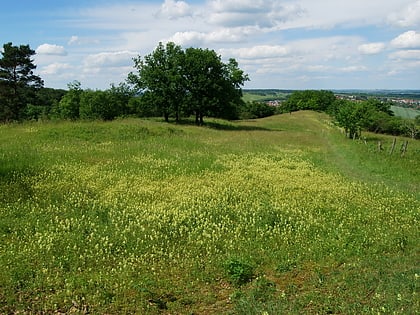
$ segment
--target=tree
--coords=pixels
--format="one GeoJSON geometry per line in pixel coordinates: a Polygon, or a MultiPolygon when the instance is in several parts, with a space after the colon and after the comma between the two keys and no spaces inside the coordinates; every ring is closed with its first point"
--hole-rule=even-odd
{"type": "Polygon", "coordinates": [[[74,81],[68,84],[69,91],[63,96],[58,105],[58,110],[57,110],[59,118],[75,120],[79,118],[79,113],[80,101],[81,95],[83,91],[81,88],[81,83],[78,81],[74,81]]]}
{"type": "Polygon", "coordinates": [[[390,116],[394,116],[394,113],[391,108],[392,103],[390,102],[385,102],[375,98],[369,98],[365,103],[366,105],[371,107],[378,111],[383,112],[389,115],[390,116]]]}
{"type": "Polygon", "coordinates": [[[158,46],[151,54],[147,55],[143,58],[140,57],[134,58],[135,67],[138,71],[138,74],[130,73],[128,77],[128,81],[138,87],[140,91],[147,95],[147,99],[151,100],[164,117],[167,122],[171,113],[174,113],[177,121],[178,121],[185,94],[185,87],[182,69],[184,54],[181,47],[170,42],[165,46],[160,42],[158,46]]]}
{"type": "Polygon", "coordinates": [[[230,58],[228,63],[224,65],[224,78],[222,82],[224,86],[223,90],[223,94],[224,100],[221,101],[222,106],[217,116],[221,118],[230,119],[238,119],[240,114],[242,110],[245,106],[245,102],[241,99],[243,95],[241,86],[242,87],[245,82],[249,80],[249,76],[240,69],[238,63],[234,58],[230,58]]]}
{"type": "Polygon", "coordinates": [[[221,84],[221,80],[223,77],[223,67],[221,61],[214,51],[198,48],[188,48],[185,53],[185,65],[186,91],[189,105],[189,109],[195,116],[196,124],[203,124],[203,117],[208,114],[213,108],[213,112],[217,111],[216,108],[219,108],[219,103],[220,99],[217,97],[222,95],[223,91],[223,87],[221,84]]]}
{"type": "Polygon", "coordinates": [[[224,64],[219,56],[212,50],[197,48],[189,48],[184,51],[181,47],[169,42],[164,46],[161,42],[153,53],[143,58],[139,57],[134,59],[138,74],[129,73],[128,81],[138,87],[142,94],[145,101],[141,102],[149,108],[155,106],[161,113],[167,122],[172,114],[178,122],[180,114],[195,115],[197,124],[202,124],[204,116],[209,115],[226,118],[236,118],[238,114],[237,107],[242,104],[241,95],[242,97],[241,87],[248,78],[239,67],[235,59],[230,59],[228,64],[224,64]]]}
{"type": "Polygon", "coordinates": [[[136,91],[131,86],[126,83],[121,83],[117,86],[111,84],[110,88],[106,91],[108,95],[108,99],[110,104],[112,104],[112,110],[109,111],[109,113],[114,113],[108,117],[114,118],[118,116],[124,116],[128,115],[135,114],[135,112],[129,105],[129,101],[136,95],[136,91]]]}
{"type": "Polygon", "coordinates": [[[288,98],[283,106],[290,112],[300,110],[309,110],[326,111],[330,111],[335,101],[335,97],[333,91],[319,90],[305,90],[303,91],[294,91],[288,98]]]}
{"type": "Polygon", "coordinates": [[[2,57],[0,60],[0,120],[5,121],[19,119],[23,111],[28,103],[35,98],[35,91],[43,86],[43,81],[39,76],[35,75],[33,71],[36,67],[31,58],[36,52],[27,45],[14,46],[11,42],[3,45],[2,57]]]}
{"type": "Polygon", "coordinates": [[[203,117],[209,115],[216,117],[231,119],[237,118],[239,114],[237,107],[243,105],[241,87],[249,78],[239,67],[235,59],[230,59],[228,64],[224,64],[219,56],[212,50],[197,48],[188,48],[185,53],[185,63],[186,91],[189,105],[189,109],[195,116],[196,123],[200,125],[203,124],[203,117]]]}
{"type": "Polygon", "coordinates": [[[349,138],[353,138],[359,136],[361,131],[361,121],[363,117],[362,112],[362,108],[361,104],[345,100],[340,100],[337,111],[335,117],[336,121],[338,125],[344,128],[346,134],[349,138]]]}
{"type": "Polygon", "coordinates": [[[243,119],[250,119],[261,118],[271,116],[275,114],[276,110],[276,108],[264,102],[254,101],[250,102],[246,102],[244,107],[242,107],[242,110],[240,114],[240,118],[243,119]]]}

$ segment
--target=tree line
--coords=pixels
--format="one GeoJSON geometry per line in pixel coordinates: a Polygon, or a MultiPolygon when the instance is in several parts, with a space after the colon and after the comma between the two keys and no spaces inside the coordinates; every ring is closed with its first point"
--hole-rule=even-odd
{"type": "Polygon", "coordinates": [[[241,86],[250,78],[238,66],[237,61],[232,58],[225,64],[213,49],[191,48],[184,49],[170,41],[165,45],[160,42],[153,52],[143,57],[139,56],[133,59],[135,71],[128,74],[126,81],[116,85],[112,84],[108,90],[98,90],[82,89],[80,81],[69,82],[67,90],[47,88],[43,87],[43,80],[33,72],[36,68],[31,57],[36,53],[27,45],[14,46],[11,42],[3,45],[2,58],[0,58],[0,122],[36,119],[94,119],[111,120],[117,117],[131,116],[144,117],[163,117],[165,121],[174,120],[179,122],[180,118],[194,116],[196,124],[202,124],[205,116],[229,119],[248,119],[266,117],[274,114],[304,110],[322,111],[331,115],[336,123],[343,128],[349,138],[360,137],[362,130],[397,135],[405,135],[415,138],[419,137],[420,118],[409,120],[395,117],[391,109],[391,103],[375,99],[357,102],[336,98],[333,92],[324,90],[293,91],[280,107],[274,107],[262,102],[243,102],[241,86]]]}
{"type": "Polygon", "coordinates": [[[249,78],[238,66],[237,61],[232,58],[226,63],[222,62],[221,57],[213,50],[197,48],[183,49],[171,42],[164,45],[160,43],[152,53],[143,57],[133,58],[135,71],[128,74],[127,80],[104,91],[98,90],[82,90],[80,81],[69,82],[67,91],[48,89],[43,88],[43,80],[32,72],[36,67],[31,58],[35,53],[28,45],[14,46],[10,43],[4,45],[0,65],[0,122],[27,119],[38,119],[42,117],[68,119],[99,119],[110,120],[120,116],[135,115],[143,117],[148,116],[162,116],[167,122],[171,118],[177,121],[182,117],[194,116],[197,124],[202,124],[205,116],[233,119],[239,118],[243,104],[241,87],[249,78]]]}

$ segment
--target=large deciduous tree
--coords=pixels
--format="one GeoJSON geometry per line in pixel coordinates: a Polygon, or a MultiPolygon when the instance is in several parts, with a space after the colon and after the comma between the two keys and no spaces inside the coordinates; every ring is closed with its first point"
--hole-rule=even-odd
{"type": "Polygon", "coordinates": [[[130,73],[128,78],[129,82],[137,86],[144,93],[144,98],[155,105],[163,115],[167,122],[170,115],[174,115],[177,121],[182,113],[195,115],[197,124],[203,124],[203,117],[208,115],[225,118],[237,118],[237,108],[242,102],[241,98],[242,94],[241,87],[248,78],[238,66],[238,62],[231,58],[228,63],[224,64],[221,59],[213,50],[197,48],[189,48],[184,51],[181,47],[170,42],[164,46],[161,42],[153,52],[143,58],[139,57],[134,59],[138,74],[130,73]]]}
{"type": "Polygon", "coordinates": [[[138,74],[130,73],[128,79],[129,82],[137,86],[142,93],[146,94],[146,99],[154,103],[158,110],[164,117],[167,122],[169,120],[169,116],[173,111],[178,121],[183,100],[185,87],[182,69],[184,54],[180,46],[170,42],[165,46],[160,42],[158,46],[151,54],[147,55],[143,58],[140,57],[134,58],[135,67],[138,71],[138,74]]]}
{"type": "Polygon", "coordinates": [[[35,99],[35,91],[43,86],[43,80],[33,72],[36,67],[31,58],[36,52],[27,45],[14,46],[11,42],[3,45],[2,58],[0,58],[0,120],[5,121],[19,119],[23,111],[28,104],[35,99]]]}

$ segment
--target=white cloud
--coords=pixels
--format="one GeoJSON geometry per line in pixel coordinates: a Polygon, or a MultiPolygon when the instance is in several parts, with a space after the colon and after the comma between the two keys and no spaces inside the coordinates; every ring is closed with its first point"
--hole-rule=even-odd
{"type": "Polygon", "coordinates": [[[389,55],[389,56],[391,59],[402,60],[413,60],[420,59],[420,50],[400,50],[402,51],[397,51],[389,55]]]}
{"type": "Polygon", "coordinates": [[[378,54],[384,50],[385,48],[385,44],[381,42],[375,42],[377,43],[373,43],[363,44],[358,46],[358,51],[363,54],[367,55],[371,55],[378,54]]]}
{"type": "Polygon", "coordinates": [[[339,71],[346,72],[357,72],[366,71],[367,69],[367,67],[362,65],[351,65],[353,66],[342,67],[338,69],[339,71]]]}
{"type": "Polygon", "coordinates": [[[416,48],[420,47],[420,33],[411,30],[401,34],[397,37],[395,38],[391,41],[391,45],[392,45],[398,48],[416,48]]]}
{"type": "Polygon", "coordinates": [[[256,46],[236,49],[230,49],[220,50],[221,54],[232,55],[237,56],[237,58],[246,59],[262,59],[280,57],[287,55],[288,51],[286,47],[278,45],[260,45],[256,46]]]}
{"type": "Polygon", "coordinates": [[[77,36],[73,36],[75,35],[71,36],[70,40],[68,41],[68,45],[76,44],[79,43],[79,37],[77,36]]]}
{"type": "Polygon", "coordinates": [[[50,44],[42,44],[36,49],[36,53],[42,55],[54,55],[63,56],[67,55],[67,53],[64,48],[63,46],[54,45],[50,44]]]}
{"type": "Polygon", "coordinates": [[[165,0],[163,4],[161,6],[160,10],[158,14],[160,16],[167,17],[170,19],[176,19],[192,15],[192,10],[191,8],[186,2],[182,1],[169,0],[165,0]]]}
{"type": "Polygon", "coordinates": [[[326,72],[330,70],[331,70],[331,68],[330,66],[322,65],[309,65],[307,68],[308,71],[313,72],[326,72]]]}
{"type": "Polygon", "coordinates": [[[76,45],[96,45],[100,44],[100,40],[97,38],[81,37],[74,35],[73,36],[72,35],[67,43],[69,46],[76,45]]]}
{"type": "Polygon", "coordinates": [[[43,67],[40,71],[40,74],[45,75],[54,75],[72,68],[71,65],[70,65],[66,63],[54,63],[43,67]]]}
{"type": "Polygon", "coordinates": [[[116,52],[104,52],[96,54],[89,55],[84,59],[84,63],[85,67],[92,68],[115,67],[123,67],[133,65],[133,61],[132,58],[137,56],[137,53],[128,51],[120,51],[116,52]]]}
{"type": "Polygon", "coordinates": [[[206,45],[214,43],[234,43],[244,41],[249,33],[249,31],[243,28],[223,28],[210,32],[187,31],[181,32],[177,32],[165,41],[170,41],[174,42],[179,45],[184,46],[195,46],[206,45]]]}
{"type": "Polygon", "coordinates": [[[399,27],[411,27],[420,25],[420,0],[416,0],[418,1],[411,2],[396,12],[391,13],[388,17],[390,23],[399,27]]]}
{"type": "Polygon", "coordinates": [[[213,24],[222,25],[226,27],[249,26],[253,26],[261,28],[271,28],[276,26],[280,23],[287,21],[292,20],[301,15],[302,11],[301,7],[297,4],[293,3],[280,3],[279,1],[269,0],[212,0],[209,7],[208,21],[213,24]]]}

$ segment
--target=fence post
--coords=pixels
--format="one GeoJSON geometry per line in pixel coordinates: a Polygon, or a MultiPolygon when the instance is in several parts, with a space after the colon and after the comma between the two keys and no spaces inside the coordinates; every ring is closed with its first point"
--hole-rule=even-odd
{"type": "Polygon", "coordinates": [[[393,139],[393,140],[389,154],[390,154],[391,156],[394,151],[396,143],[396,138],[393,139]]]}
{"type": "Polygon", "coordinates": [[[405,140],[401,149],[401,156],[402,158],[405,154],[407,150],[408,142],[408,140],[406,140],[406,142],[405,140]]]}

